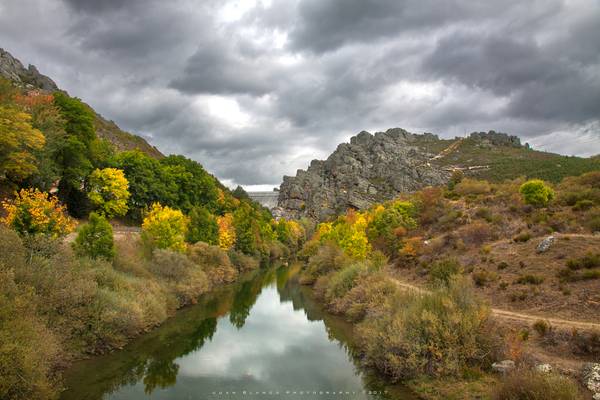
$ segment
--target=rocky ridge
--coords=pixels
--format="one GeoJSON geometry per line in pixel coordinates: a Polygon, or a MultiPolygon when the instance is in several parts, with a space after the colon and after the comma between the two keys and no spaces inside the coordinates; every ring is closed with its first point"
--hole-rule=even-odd
{"type": "Polygon", "coordinates": [[[439,141],[438,135],[428,134],[412,134],[403,129],[396,128],[374,134],[364,131],[351,138],[349,143],[342,143],[325,161],[313,160],[307,170],[298,170],[295,177],[285,176],[280,187],[278,205],[282,210],[284,216],[292,218],[307,217],[317,220],[324,220],[350,208],[363,209],[376,202],[393,198],[399,193],[414,191],[426,186],[443,184],[448,180],[451,172],[437,168],[429,162],[436,155],[427,151],[427,144],[439,141]]]}

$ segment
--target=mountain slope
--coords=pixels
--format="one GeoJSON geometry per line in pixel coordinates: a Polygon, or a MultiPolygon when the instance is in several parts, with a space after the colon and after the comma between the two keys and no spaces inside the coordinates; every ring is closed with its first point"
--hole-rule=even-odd
{"type": "Polygon", "coordinates": [[[468,138],[442,139],[432,134],[412,134],[399,128],[373,134],[364,131],[351,138],[349,143],[342,143],[325,161],[313,160],[307,170],[298,170],[295,177],[285,176],[280,187],[278,203],[283,215],[294,218],[307,217],[318,220],[325,220],[349,208],[362,209],[376,203],[395,198],[399,193],[415,191],[423,187],[445,184],[455,170],[462,170],[466,175],[494,181],[499,181],[523,176],[539,178],[554,182],[560,181],[563,177],[600,169],[599,157],[588,158],[572,157],[532,150],[527,144],[522,145],[518,137],[492,131],[485,133],[472,133],[468,138]]]}
{"type": "MultiPolygon", "coordinates": [[[[54,81],[48,77],[39,73],[36,67],[30,64],[26,69],[21,62],[4,49],[0,48],[0,76],[12,82],[16,85],[31,90],[40,90],[46,92],[54,92],[60,90],[54,81]]],[[[117,151],[124,151],[137,149],[155,158],[161,158],[165,156],[155,147],[151,145],[142,137],[123,131],[112,121],[108,121],[99,114],[94,111],[95,118],[94,122],[97,136],[112,143],[117,151]]]]}

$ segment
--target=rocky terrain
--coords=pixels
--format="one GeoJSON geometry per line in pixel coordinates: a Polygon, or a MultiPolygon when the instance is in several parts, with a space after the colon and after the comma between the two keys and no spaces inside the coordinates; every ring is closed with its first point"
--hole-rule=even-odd
{"type": "Polygon", "coordinates": [[[392,199],[402,192],[412,192],[427,186],[445,184],[456,169],[468,175],[496,182],[521,176],[534,177],[556,182],[566,176],[575,175],[600,168],[598,157],[590,158],[569,157],[532,150],[528,144],[522,144],[519,137],[493,131],[472,133],[466,138],[442,139],[431,133],[413,134],[399,128],[373,134],[364,131],[351,138],[349,143],[342,143],[325,161],[313,160],[306,170],[298,170],[296,176],[285,176],[280,187],[278,203],[275,213],[290,218],[306,217],[320,221],[325,220],[350,208],[363,209],[375,203],[392,199]]]}
{"type": "MultiPolygon", "coordinates": [[[[54,81],[48,77],[39,73],[35,66],[30,65],[26,68],[19,60],[15,58],[8,52],[0,47],[0,77],[4,78],[12,82],[16,85],[32,90],[40,90],[46,92],[52,92],[60,90],[54,81]]],[[[123,151],[137,149],[153,157],[158,158],[163,157],[162,153],[155,147],[151,145],[142,137],[123,131],[112,121],[107,120],[97,113],[95,113],[95,125],[97,136],[112,143],[117,151],[123,151]]]]}

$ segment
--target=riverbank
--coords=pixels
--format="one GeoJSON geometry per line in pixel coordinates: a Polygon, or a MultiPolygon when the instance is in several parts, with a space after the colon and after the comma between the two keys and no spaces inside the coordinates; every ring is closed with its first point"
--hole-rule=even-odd
{"type": "Polygon", "coordinates": [[[115,398],[132,400],[152,397],[167,398],[219,398],[240,399],[251,395],[255,397],[285,397],[287,391],[308,399],[322,399],[325,392],[341,394],[346,398],[370,400],[417,399],[405,386],[387,384],[379,375],[361,365],[361,359],[356,355],[352,326],[341,318],[326,312],[315,299],[311,289],[298,284],[297,275],[301,268],[301,264],[293,264],[288,267],[276,265],[241,275],[238,281],[200,296],[196,305],[184,308],[160,327],[136,339],[119,351],[77,362],[67,371],[65,384],[67,389],[61,396],[61,400],[100,399],[110,395],[115,398]]]}
{"type": "Polygon", "coordinates": [[[44,237],[22,238],[12,231],[0,226],[0,306],[1,329],[7,345],[12,346],[2,352],[4,358],[0,360],[1,371],[0,388],[7,398],[22,399],[26,398],[53,399],[62,388],[62,372],[74,361],[122,348],[133,339],[154,329],[176,314],[177,310],[196,303],[199,296],[237,280],[240,275],[259,268],[260,260],[232,251],[226,252],[217,247],[201,243],[190,245],[184,253],[155,249],[150,257],[142,244],[139,233],[133,232],[115,237],[116,254],[112,262],[77,257],[69,244],[44,237]]]}

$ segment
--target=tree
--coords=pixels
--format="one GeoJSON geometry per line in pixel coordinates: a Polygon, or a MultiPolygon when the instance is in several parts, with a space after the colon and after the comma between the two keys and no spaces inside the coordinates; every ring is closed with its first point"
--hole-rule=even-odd
{"type": "Polygon", "coordinates": [[[40,150],[44,147],[45,141],[44,135],[37,129],[32,127],[30,115],[13,107],[7,106],[0,106],[0,179],[8,179],[12,181],[20,181],[28,177],[37,171],[36,160],[34,152],[40,150]]]}
{"type": "Polygon", "coordinates": [[[64,206],[59,203],[57,197],[50,197],[48,193],[42,192],[36,189],[21,189],[12,200],[1,202],[7,213],[6,217],[2,219],[2,222],[11,227],[21,234],[45,234],[56,238],[67,234],[75,228],[75,223],[67,214],[64,206]]]}
{"type": "Polygon", "coordinates": [[[402,238],[408,229],[415,228],[417,224],[414,218],[416,208],[411,202],[403,201],[397,201],[385,206],[377,206],[367,228],[367,235],[371,243],[377,244],[390,255],[396,255],[402,243],[402,238]]]}
{"type": "Polygon", "coordinates": [[[186,239],[188,243],[195,243],[201,241],[213,245],[219,244],[219,227],[216,218],[205,208],[201,206],[195,206],[189,214],[190,221],[189,228],[186,239]]]}
{"type": "Polygon", "coordinates": [[[115,255],[115,251],[112,227],[105,217],[96,213],[91,213],[89,217],[89,222],[82,227],[73,245],[75,252],[80,256],[86,256],[94,259],[101,258],[111,261],[115,255]]]}
{"type": "Polygon", "coordinates": [[[233,225],[233,216],[230,212],[222,216],[217,217],[217,222],[219,229],[219,246],[221,249],[228,250],[235,244],[236,240],[236,233],[235,229],[233,225]]]}
{"type": "Polygon", "coordinates": [[[142,237],[145,243],[151,248],[169,249],[176,251],[184,251],[186,247],[185,240],[189,223],[188,219],[181,211],[173,209],[167,206],[163,206],[158,203],[154,203],[150,211],[143,221],[142,228],[142,237]]]}
{"type": "Polygon", "coordinates": [[[233,214],[233,222],[235,229],[236,242],[235,245],[236,249],[245,254],[254,254],[257,249],[257,243],[260,239],[255,217],[252,212],[252,208],[245,203],[241,203],[240,207],[235,210],[233,214]]]}
{"type": "Polygon", "coordinates": [[[95,206],[99,208],[104,215],[109,218],[116,216],[121,216],[125,215],[128,209],[127,202],[130,196],[128,189],[128,182],[122,170],[114,168],[107,168],[103,169],[95,169],[89,178],[88,189],[89,189],[88,196],[90,200],[95,206]]]}
{"type": "Polygon", "coordinates": [[[92,110],[79,99],[69,97],[66,93],[60,92],[56,92],[54,95],[54,102],[59,108],[66,122],[65,126],[65,130],[68,134],[76,137],[88,147],[91,142],[96,138],[94,123],[94,114],[92,110]]]}
{"type": "Polygon", "coordinates": [[[533,179],[526,182],[520,187],[520,192],[526,204],[532,205],[536,207],[544,207],[548,205],[549,201],[554,198],[554,191],[541,180],[537,179],[533,179]]]}
{"type": "Polygon", "coordinates": [[[160,203],[164,205],[175,207],[178,187],[173,181],[172,176],[167,176],[162,166],[158,160],[152,158],[138,150],[123,152],[117,155],[113,162],[113,166],[122,170],[129,184],[129,191],[131,195],[128,202],[129,212],[130,216],[137,220],[141,220],[141,210],[149,206],[154,203],[160,203]]]}

